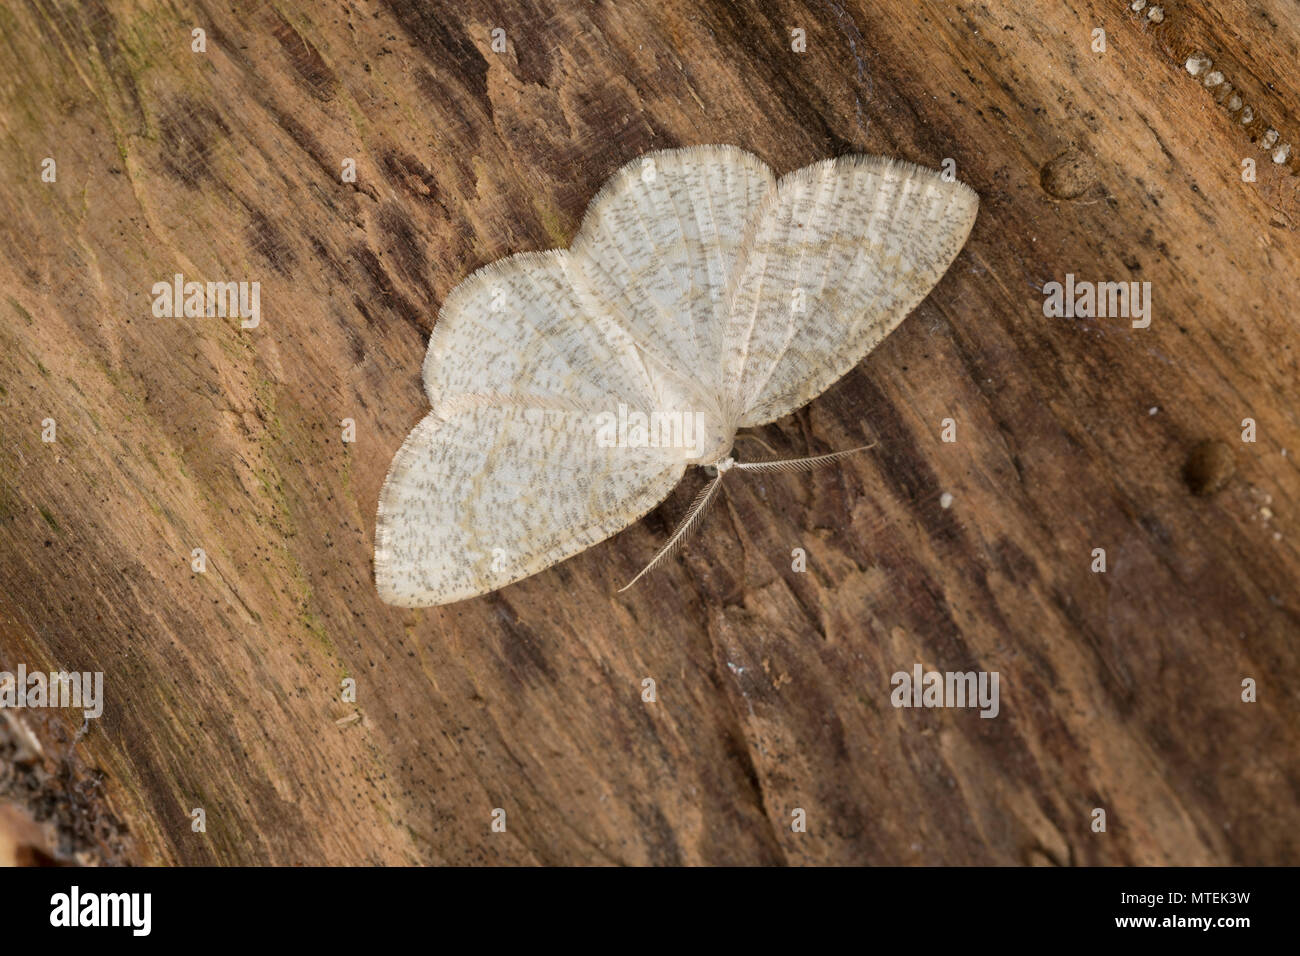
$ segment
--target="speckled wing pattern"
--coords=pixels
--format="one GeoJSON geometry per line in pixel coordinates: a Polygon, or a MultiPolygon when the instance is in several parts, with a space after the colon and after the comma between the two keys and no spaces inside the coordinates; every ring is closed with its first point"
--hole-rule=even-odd
{"type": "Polygon", "coordinates": [[[406,608],[444,604],[485,593],[549,567],[609,537],[659,504],[679,481],[685,465],[665,459],[663,449],[600,448],[575,413],[519,407],[479,407],[443,420],[430,413],[413,431],[396,456],[383,490],[376,536],[376,580],[385,602],[406,608]]]}
{"type": "Polygon", "coordinates": [[[544,569],[600,541],[638,519],[664,499],[683,475],[682,453],[660,448],[599,447],[593,416],[622,401],[634,408],[649,408],[654,389],[628,337],[604,314],[584,315],[567,275],[566,252],[515,255],[483,268],[458,285],[447,298],[431,336],[424,367],[425,388],[433,408],[398,451],[381,492],[376,530],[375,570],[378,592],[387,603],[409,607],[443,604],[485,593],[544,569]]]}
{"type": "Polygon", "coordinates": [[[723,374],[729,405],[739,416],[739,426],[757,426],[780,418],[815,398],[862,360],[933,288],[962,247],[974,222],[979,198],[969,187],[912,164],[874,157],[850,156],[816,163],[783,177],[752,219],[743,242],[744,256],[731,279],[723,374]]]}
{"type": "Polygon", "coordinates": [[[673,373],[704,386],[710,400],[718,399],[717,363],[726,329],[727,284],[741,250],[745,227],[776,182],[770,168],[755,156],[738,148],[721,146],[654,152],[626,165],[611,178],[591,202],[570,251],[578,294],[588,313],[612,311],[637,344],[652,372],[673,373]]]}
{"type": "Polygon", "coordinates": [[[708,146],[650,153],[622,167],[593,200],[570,249],[511,256],[477,271],[451,291],[438,317],[424,362],[424,385],[433,408],[398,451],[380,494],[374,571],[381,598],[406,608],[444,604],[492,591],[570,557],[633,523],[667,497],[684,472],[688,452],[671,448],[604,447],[596,438],[596,418],[620,406],[650,410],[701,404],[739,424],[768,422],[809,401],[852,367],[924,297],[961,247],[975,215],[975,193],[912,165],[856,156],[820,163],[777,180],[761,160],[737,148],[708,146]]]}

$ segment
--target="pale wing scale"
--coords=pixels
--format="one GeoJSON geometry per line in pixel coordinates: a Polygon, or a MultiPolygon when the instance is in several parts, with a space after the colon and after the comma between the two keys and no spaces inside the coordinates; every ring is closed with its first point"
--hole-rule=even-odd
{"type": "Polygon", "coordinates": [[[481,406],[443,420],[430,413],[409,436],[395,458],[380,497],[376,535],[375,574],[380,597],[390,605],[417,607],[444,604],[486,593],[533,574],[574,555],[630,525],[661,502],[677,484],[684,470],[680,452],[600,446],[594,435],[593,416],[586,413],[481,406]]]}
{"type": "Polygon", "coordinates": [[[906,163],[872,157],[850,156],[815,164],[782,177],[747,228],[744,256],[730,282],[730,308],[722,366],[727,406],[738,416],[741,427],[763,424],[788,414],[813,399],[850,370],[928,294],[960,250],[974,222],[978,196],[961,182],[945,182],[938,173],[906,163]]]}
{"type": "Polygon", "coordinates": [[[489,592],[570,557],[632,523],[669,494],[684,470],[682,450],[603,447],[593,432],[600,414],[616,415],[620,402],[639,410],[653,405],[655,389],[631,338],[605,314],[584,313],[568,276],[565,251],[515,255],[480,269],[455,288],[445,302],[431,336],[424,366],[425,388],[434,409],[413,431],[395,458],[381,492],[376,527],[375,576],[380,596],[390,604],[415,607],[446,603],[489,592]]]}
{"type": "Polygon", "coordinates": [[[567,274],[565,250],[514,255],[481,268],[456,286],[446,299],[429,341],[423,368],[425,389],[435,412],[449,411],[466,395],[498,394],[522,403],[551,399],[599,411],[616,408],[620,401],[639,408],[652,400],[655,391],[628,335],[604,313],[585,314],[567,274]]]}
{"type": "Polygon", "coordinates": [[[650,153],[621,167],[593,199],[570,249],[570,268],[587,311],[610,311],[652,361],[652,372],[675,377],[716,397],[720,383],[718,365],[726,323],[726,286],[737,259],[745,226],[776,180],[769,168],[754,155],[734,147],[704,146],[650,153]]]}

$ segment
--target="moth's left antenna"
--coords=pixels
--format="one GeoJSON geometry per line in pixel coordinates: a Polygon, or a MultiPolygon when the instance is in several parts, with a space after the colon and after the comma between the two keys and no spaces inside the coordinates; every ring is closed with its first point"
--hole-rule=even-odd
{"type": "Polygon", "coordinates": [[[876,443],[822,455],[793,459],[740,463],[730,457],[717,464],[717,475],[697,496],[680,524],[668,541],[651,560],[619,593],[626,591],[645,575],[658,566],[680,548],[688,536],[696,530],[721,487],[724,476],[731,469],[759,472],[786,472],[810,470],[834,463],[850,455],[871,449],[876,443]]]}
{"type": "Polygon", "coordinates": [[[668,541],[643,569],[625,586],[619,590],[619,594],[629,589],[642,577],[655,568],[679,549],[686,539],[702,522],[704,516],[721,487],[723,477],[730,466],[725,462],[719,464],[717,477],[712,480],[697,496],[680,524],[668,541]]]}

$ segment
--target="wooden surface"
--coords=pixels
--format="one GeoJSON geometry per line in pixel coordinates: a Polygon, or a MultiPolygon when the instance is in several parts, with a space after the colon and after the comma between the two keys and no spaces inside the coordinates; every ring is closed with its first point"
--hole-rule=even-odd
{"type": "Polygon", "coordinates": [[[1297,174],[1252,143],[1271,125],[1300,146],[1299,23],[1290,0],[1168,2],[1157,26],[1117,2],[573,3],[174,3],[23,0],[0,9],[0,238],[0,666],[105,672],[106,711],[78,741],[79,714],[13,710],[41,754],[0,726],[0,792],[43,820],[48,852],[110,863],[1176,863],[1300,863],[1297,536],[1297,174]],[[946,157],[983,199],[972,237],[946,277],[901,328],[831,391],[760,435],[778,454],[808,455],[878,440],[875,451],[816,474],[737,480],[683,557],[627,595],[614,595],[660,545],[704,479],[696,473],[641,524],[563,565],[483,599],[421,612],[384,607],[371,582],[375,502],[391,456],[426,409],[419,368],[440,300],[473,268],[513,252],[568,244],[594,191],[616,167],[652,148],[709,142],[745,146],[782,172],[843,152],[882,153],[938,168],[946,157]],[[890,707],[891,673],[925,668],[1000,672],[1001,714],[890,707]],[[153,317],[151,287],[179,271],[192,280],[261,281],[262,323],[153,317]],[[1065,278],[1152,282],[1153,323],[1045,318],[1041,287],[1065,278]],[[1205,49],[1261,119],[1244,128],[1182,66],[1205,49]],[[1207,440],[1227,446],[1231,477],[1184,475],[1188,457],[1207,440]],[[356,705],[339,700],[344,677],[358,681],[356,705]],[[1245,677],[1259,682],[1258,703],[1240,701],[1245,677]],[[207,53],[190,51],[192,28],[206,29],[207,53]],[[44,157],[57,160],[57,183],[39,180],[44,157]],[[1241,181],[1242,158],[1258,160],[1257,182],[1241,181]],[[792,809],[807,810],[808,832],[791,832],[792,809]],[[343,158],[356,159],[357,182],[339,181],[343,158]],[[356,444],[340,441],[341,419],[356,420],[356,444]],[[1107,573],[1089,570],[1096,547],[1107,549],[1107,573]],[[208,553],[205,575],[189,568],[194,547],[208,553]],[[58,442],[41,442],[43,419],[56,419],[58,442]],[[807,52],[790,50],[791,29],[806,30],[807,52]],[[1258,442],[1240,441],[1245,417],[1257,421],[1258,442]],[[506,833],[490,831],[493,808],[507,811],[506,833]],[[491,50],[492,28],[506,29],[507,52],[491,50]],[[791,571],[794,547],[807,550],[807,572],[791,571]],[[1107,832],[1092,832],[1093,808],[1107,810],[1107,832]]]}

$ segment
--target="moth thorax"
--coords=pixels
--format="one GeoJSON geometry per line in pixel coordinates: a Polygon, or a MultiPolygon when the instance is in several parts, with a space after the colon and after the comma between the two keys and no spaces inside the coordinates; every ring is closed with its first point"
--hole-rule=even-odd
{"type": "Polygon", "coordinates": [[[717,416],[706,413],[702,413],[697,416],[697,429],[694,447],[688,450],[687,464],[713,465],[727,458],[733,446],[736,428],[727,425],[717,416]]]}

